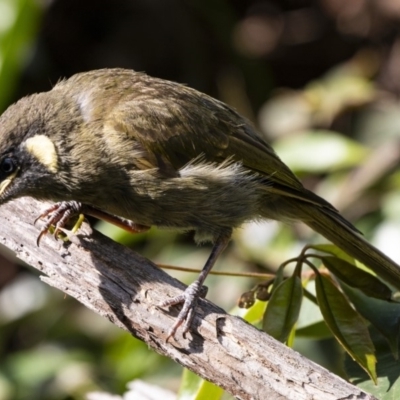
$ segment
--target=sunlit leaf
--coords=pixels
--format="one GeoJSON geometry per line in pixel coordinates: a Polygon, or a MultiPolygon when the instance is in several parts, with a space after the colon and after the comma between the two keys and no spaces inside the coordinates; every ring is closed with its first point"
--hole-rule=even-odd
{"type": "Polygon", "coordinates": [[[346,261],[350,263],[351,264],[356,265],[356,260],[341,249],[335,245],[331,244],[315,244],[308,247],[311,249],[330,254],[336,257],[346,261]]]}
{"type": "Polygon", "coordinates": [[[364,370],[346,355],[345,364],[346,375],[353,384],[365,391],[373,395],[378,399],[383,400],[395,400],[400,398],[400,360],[395,360],[388,347],[387,343],[380,334],[377,333],[374,329],[370,329],[372,338],[377,350],[377,374],[378,378],[376,384],[370,380],[364,370]]]}
{"type": "Polygon", "coordinates": [[[213,384],[201,378],[192,372],[186,369],[184,369],[182,377],[181,386],[179,390],[177,400],[220,400],[223,394],[224,394],[224,390],[213,384]]]}
{"type": "Polygon", "coordinates": [[[319,172],[317,173],[355,166],[364,160],[368,153],[367,149],[358,143],[340,134],[330,131],[318,130],[301,133],[295,137],[288,137],[275,142],[274,147],[280,156],[290,168],[296,171],[319,172]]]}
{"type": "Polygon", "coordinates": [[[267,307],[267,302],[258,300],[256,300],[253,306],[241,313],[240,314],[241,317],[248,322],[254,325],[258,323],[262,320],[265,313],[265,311],[267,307]]]}

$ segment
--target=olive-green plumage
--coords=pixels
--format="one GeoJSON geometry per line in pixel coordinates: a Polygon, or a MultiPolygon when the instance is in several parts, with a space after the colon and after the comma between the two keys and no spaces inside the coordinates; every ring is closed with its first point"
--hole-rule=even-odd
{"type": "Polygon", "coordinates": [[[249,122],[225,104],[188,87],[124,69],[105,69],[79,74],[58,83],[51,91],[26,97],[10,107],[0,118],[0,202],[25,195],[56,201],[76,201],[114,215],[122,217],[144,226],[159,226],[196,231],[198,240],[210,240],[217,244],[230,237],[231,230],[246,221],[267,218],[279,220],[301,220],[356,258],[366,264],[385,280],[400,288],[400,267],[365,240],[328,202],[306,189],[266,142],[260,137],[249,122]]]}

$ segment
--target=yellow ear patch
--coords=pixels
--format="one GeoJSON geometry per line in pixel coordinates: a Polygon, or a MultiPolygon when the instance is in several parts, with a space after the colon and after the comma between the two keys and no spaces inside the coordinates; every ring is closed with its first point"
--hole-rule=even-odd
{"type": "Polygon", "coordinates": [[[56,150],[54,144],[47,136],[43,135],[36,135],[28,139],[27,139],[25,144],[28,152],[30,153],[42,164],[51,172],[56,173],[58,169],[58,158],[56,150]]]}

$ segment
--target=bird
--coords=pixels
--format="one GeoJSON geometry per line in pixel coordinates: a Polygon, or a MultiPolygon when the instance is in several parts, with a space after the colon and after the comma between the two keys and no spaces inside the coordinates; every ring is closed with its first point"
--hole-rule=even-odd
{"type": "Polygon", "coordinates": [[[56,203],[38,217],[47,219],[37,241],[54,225],[57,233],[74,214],[82,212],[108,220],[136,232],[146,231],[151,226],[193,232],[196,243],[212,242],[212,250],[197,279],[178,296],[164,301],[161,306],[183,305],[167,336],[172,338],[181,326],[184,335],[190,328],[199,298],[204,295],[204,282],[216,261],[229,243],[233,230],[246,222],[269,219],[287,222],[302,221],[348,254],[366,265],[385,281],[400,290],[400,267],[366,240],[359,231],[328,202],[305,187],[249,121],[228,105],[187,86],[126,69],[111,68],[83,72],[59,81],[51,90],[24,97],[9,107],[0,117],[0,204],[22,196],[30,196],[40,200],[49,200],[56,203]]]}

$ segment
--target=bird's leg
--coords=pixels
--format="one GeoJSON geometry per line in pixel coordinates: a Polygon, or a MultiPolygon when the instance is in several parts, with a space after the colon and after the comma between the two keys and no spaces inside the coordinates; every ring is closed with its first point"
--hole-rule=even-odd
{"type": "Polygon", "coordinates": [[[203,284],[207,276],[213,267],[217,259],[227,246],[231,236],[231,232],[228,234],[223,234],[218,237],[213,247],[210,255],[207,261],[199,275],[196,281],[189,285],[183,293],[171,299],[165,301],[160,304],[161,307],[165,307],[179,304],[183,304],[182,308],[174,324],[169,331],[166,341],[167,341],[174,336],[178,328],[183,324],[183,334],[184,338],[189,329],[194,316],[195,309],[199,298],[204,297],[207,293],[207,288],[203,284]]]}
{"type": "MultiPolygon", "coordinates": [[[[147,231],[150,227],[138,224],[132,221],[116,216],[112,215],[88,205],[85,205],[76,201],[63,201],[55,204],[43,212],[34,222],[35,223],[40,219],[48,217],[46,223],[42,228],[37,239],[37,245],[39,245],[42,236],[47,233],[51,225],[55,225],[54,235],[57,239],[57,235],[66,224],[71,217],[81,214],[89,215],[109,222],[131,233],[139,233],[147,231]]],[[[79,221],[75,227],[74,225],[73,231],[79,229],[80,223],[79,221]]]]}
{"type": "Polygon", "coordinates": [[[110,223],[130,233],[143,233],[149,230],[150,226],[139,224],[133,221],[117,216],[110,214],[98,209],[91,206],[86,205],[84,209],[83,213],[110,223]]]}

